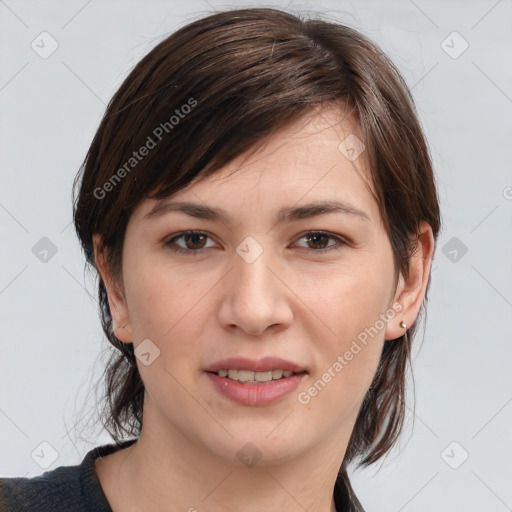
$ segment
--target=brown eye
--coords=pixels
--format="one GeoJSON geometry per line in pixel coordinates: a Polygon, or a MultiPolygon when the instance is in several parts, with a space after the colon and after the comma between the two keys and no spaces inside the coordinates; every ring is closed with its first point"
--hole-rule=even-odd
{"type": "Polygon", "coordinates": [[[209,247],[205,245],[210,237],[205,233],[198,231],[186,231],[175,236],[166,242],[164,246],[168,246],[174,252],[191,254],[193,255],[200,254],[209,247]],[[181,240],[181,244],[176,243],[181,240]]]}
{"type": "Polygon", "coordinates": [[[206,238],[203,234],[199,233],[192,233],[188,234],[184,234],[183,239],[189,242],[187,245],[189,249],[200,249],[204,247],[204,245],[206,238]]]}
{"type": "Polygon", "coordinates": [[[308,235],[305,237],[308,241],[308,243],[311,243],[313,249],[322,249],[326,247],[328,243],[330,237],[328,235],[321,233],[315,233],[317,234],[312,234],[308,235]]]}
{"type": "Polygon", "coordinates": [[[305,240],[308,247],[305,248],[307,252],[318,254],[325,253],[332,250],[337,250],[348,244],[340,237],[327,232],[319,231],[312,231],[302,235],[301,239],[305,240]],[[330,240],[334,240],[335,244],[328,245],[330,240]]]}

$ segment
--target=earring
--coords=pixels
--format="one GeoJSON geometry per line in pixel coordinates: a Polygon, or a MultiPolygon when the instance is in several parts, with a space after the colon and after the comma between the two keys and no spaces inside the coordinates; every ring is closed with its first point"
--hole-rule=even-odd
{"type": "Polygon", "coordinates": [[[406,329],[407,325],[405,322],[406,321],[401,321],[400,323],[400,327],[401,327],[405,329],[406,329]]]}

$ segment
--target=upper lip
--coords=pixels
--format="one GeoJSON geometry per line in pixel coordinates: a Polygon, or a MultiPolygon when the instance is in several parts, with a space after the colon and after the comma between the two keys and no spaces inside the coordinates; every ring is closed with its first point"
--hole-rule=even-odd
{"type": "Polygon", "coordinates": [[[256,372],[261,371],[267,371],[275,369],[290,370],[297,373],[305,372],[306,370],[298,364],[276,357],[265,357],[257,360],[241,357],[234,357],[221,360],[214,363],[205,368],[205,371],[210,372],[217,372],[220,370],[226,370],[230,369],[237,370],[244,370],[256,372]]]}

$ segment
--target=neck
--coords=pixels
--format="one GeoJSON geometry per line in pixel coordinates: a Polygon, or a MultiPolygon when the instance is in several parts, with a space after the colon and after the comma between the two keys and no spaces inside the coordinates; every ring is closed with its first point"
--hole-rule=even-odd
{"type": "Polygon", "coordinates": [[[351,429],[347,429],[335,438],[329,439],[291,458],[287,457],[265,463],[261,461],[251,466],[220,457],[168,425],[162,430],[163,421],[155,421],[155,411],[145,408],[143,426],[139,440],[129,447],[116,453],[109,463],[104,459],[102,468],[97,467],[97,472],[108,500],[113,509],[124,512],[149,509],[156,511],[221,512],[240,510],[247,512],[259,512],[263,510],[276,510],[322,512],[336,512],[333,499],[334,484],[349,440],[351,429]]]}

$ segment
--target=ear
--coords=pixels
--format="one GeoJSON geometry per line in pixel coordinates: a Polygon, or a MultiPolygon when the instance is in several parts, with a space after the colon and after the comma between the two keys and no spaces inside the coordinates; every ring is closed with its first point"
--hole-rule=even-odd
{"type": "Polygon", "coordinates": [[[416,247],[413,255],[411,256],[409,274],[406,280],[400,273],[396,290],[390,308],[395,304],[395,311],[397,302],[401,305],[401,309],[391,321],[387,324],[385,334],[385,339],[390,340],[397,339],[405,333],[405,329],[400,326],[401,321],[405,322],[408,329],[415,322],[424,299],[429,278],[431,263],[434,251],[435,244],[431,227],[427,222],[422,221],[419,226],[419,233],[415,243],[416,247]]]}
{"type": "Polygon", "coordinates": [[[116,337],[127,344],[133,342],[130,321],[124,292],[115,281],[110,273],[106,263],[106,255],[104,251],[100,249],[101,236],[98,234],[93,234],[94,255],[96,267],[104,284],[107,291],[109,306],[113,321],[113,330],[116,337]]]}

